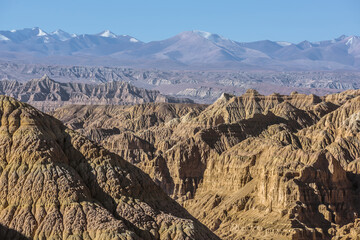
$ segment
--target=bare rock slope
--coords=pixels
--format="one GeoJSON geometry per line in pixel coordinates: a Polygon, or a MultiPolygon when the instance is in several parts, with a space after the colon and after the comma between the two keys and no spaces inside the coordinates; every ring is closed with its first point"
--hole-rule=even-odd
{"type": "Polygon", "coordinates": [[[173,198],[183,205],[191,213],[223,239],[345,239],[356,234],[359,230],[357,219],[360,213],[360,187],[359,167],[360,151],[359,132],[360,92],[354,90],[322,97],[295,93],[284,95],[275,94],[264,96],[254,90],[250,90],[238,97],[224,93],[213,105],[159,104],[148,104],[129,107],[107,106],[67,106],[52,113],[72,128],[84,134],[143,169],[173,198]]]}
{"type": "Polygon", "coordinates": [[[97,145],[72,130],[68,129],[59,121],[45,114],[26,104],[9,97],[0,96],[0,225],[0,239],[186,239],[218,239],[214,234],[196,220],[174,201],[167,196],[149,177],[140,170],[120,157],[97,145]]]}

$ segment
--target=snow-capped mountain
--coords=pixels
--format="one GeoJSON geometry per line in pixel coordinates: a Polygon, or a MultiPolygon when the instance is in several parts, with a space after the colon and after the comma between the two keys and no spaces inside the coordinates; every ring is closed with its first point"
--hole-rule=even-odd
{"type": "Polygon", "coordinates": [[[59,57],[79,55],[83,54],[96,56],[100,56],[110,54],[114,52],[131,49],[135,46],[143,43],[130,36],[118,36],[108,30],[106,30],[98,34],[71,34],[59,29],[53,32],[48,33],[40,28],[36,27],[34,28],[27,28],[20,30],[0,31],[0,51],[3,51],[6,56],[10,55],[13,58],[33,58],[31,60],[43,58],[43,56],[52,57],[59,57]]]}
{"type": "Polygon", "coordinates": [[[110,38],[117,38],[117,36],[109,30],[106,30],[102,32],[96,35],[98,35],[98,36],[110,38]]]}
{"type": "Polygon", "coordinates": [[[360,38],[356,36],[341,36],[335,39],[316,42],[304,41],[297,43],[292,43],[284,41],[274,41],[266,40],[251,42],[238,42],[216,34],[197,30],[184,32],[164,40],[145,43],[131,36],[125,35],[118,35],[108,30],[103,31],[97,34],[71,34],[59,29],[53,32],[48,33],[40,28],[36,27],[19,30],[0,31],[0,60],[17,60],[37,62],[100,65],[118,65],[138,67],[177,68],[186,68],[253,69],[298,70],[328,70],[345,69],[360,70],[360,38]]]}
{"type": "Polygon", "coordinates": [[[76,34],[71,34],[64,31],[60,29],[57,30],[51,33],[51,36],[58,40],[63,41],[65,41],[77,36],[76,34]]]}
{"type": "Polygon", "coordinates": [[[214,36],[199,34],[199,32],[191,31],[183,32],[171,38],[161,41],[155,41],[145,44],[134,50],[129,52],[119,52],[112,55],[119,58],[144,59],[163,60],[167,60],[178,63],[191,64],[204,63],[208,64],[213,63],[239,60],[238,53],[236,55],[232,49],[240,47],[237,44],[225,39],[221,41],[214,36]]]}
{"type": "Polygon", "coordinates": [[[0,34],[8,39],[12,42],[18,43],[26,41],[32,39],[39,39],[49,37],[47,33],[41,29],[37,27],[33,28],[28,28],[20,30],[0,31],[0,34]]]}

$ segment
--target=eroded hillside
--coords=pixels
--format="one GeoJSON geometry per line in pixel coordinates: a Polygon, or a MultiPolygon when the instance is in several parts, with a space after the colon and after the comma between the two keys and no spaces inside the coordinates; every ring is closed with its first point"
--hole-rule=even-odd
{"type": "Polygon", "coordinates": [[[45,114],[26,104],[9,97],[0,96],[0,225],[0,239],[7,239],[191,239],[218,239],[214,234],[192,217],[189,213],[173,200],[168,197],[150,178],[139,169],[115,154],[95,144],[74,131],[66,128],[61,122],[45,114]]]}
{"type": "Polygon", "coordinates": [[[188,99],[177,98],[163,95],[158,91],[138,88],[126,82],[118,81],[98,84],[78,83],[73,83],[69,82],[65,83],[56,82],[45,75],[39,79],[33,79],[24,83],[6,80],[0,81],[0,94],[10,96],[20,101],[28,103],[37,108],[43,111],[48,111],[53,110],[64,105],[75,104],[86,104],[91,105],[95,104],[102,105],[112,105],[116,104],[127,105],[151,102],[184,102],[191,103],[192,101],[188,99]]]}
{"type": "Polygon", "coordinates": [[[337,239],[356,234],[358,223],[351,225],[357,218],[360,212],[359,200],[359,133],[360,91],[348,91],[323,97],[293,93],[289,95],[275,94],[264,96],[251,89],[240,97],[224,94],[211,106],[179,104],[148,104],[129,107],[109,106],[68,106],[57,110],[52,114],[72,128],[140,167],[172,197],[184,206],[197,218],[223,239],[238,239],[243,237],[248,239],[337,239]]]}

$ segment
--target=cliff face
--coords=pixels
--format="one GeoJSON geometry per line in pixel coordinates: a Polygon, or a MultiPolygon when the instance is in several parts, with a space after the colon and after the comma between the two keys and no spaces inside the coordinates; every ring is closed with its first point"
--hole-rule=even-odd
{"type": "Polygon", "coordinates": [[[197,218],[224,239],[238,239],[243,237],[247,239],[340,239],[350,232],[354,235],[358,229],[357,218],[360,213],[360,194],[359,133],[360,91],[350,91],[323,97],[293,93],[288,96],[276,94],[262,96],[252,89],[240,97],[224,94],[211,106],[193,105],[152,104],[135,106],[131,108],[109,107],[71,106],[56,110],[53,115],[66,123],[72,128],[83,133],[112,151],[118,153],[128,161],[133,162],[147,173],[173,198],[183,205],[197,218]]]}
{"type": "Polygon", "coordinates": [[[45,114],[26,104],[19,102],[12,98],[0,96],[0,225],[0,238],[5,239],[18,239],[22,238],[43,239],[218,239],[214,234],[196,220],[174,201],[167,196],[149,177],[140,170],[120,157],[97,145],[72,130],[68,129],[59,121],[45,114]]]}
{"type": "Polygon", "coordinates": [[[0,94],[7,95],[15,98],[22,102],[26,102],[34,106],[43,111],[48,111],[53,110],[61,106],[71,104],[87,104],[91,105],[95,104],[102,105],[116,105],[120,104],[124,105],[145,103],[150,102],[193,102],[188,99],[181,99],[163,95],[158,91],[145,90],[131,85],[125,82],[113,82],[98,84],[74,83],[62,83],[54,81],[45,75],[45,76],[39,79],[34,79],[25,83],[21,83],[14,81],[8,81],[6,80],[0,81],[0,94]]]}

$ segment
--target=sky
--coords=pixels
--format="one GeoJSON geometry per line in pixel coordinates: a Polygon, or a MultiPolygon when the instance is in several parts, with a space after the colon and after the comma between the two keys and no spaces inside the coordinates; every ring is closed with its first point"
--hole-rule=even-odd
{"type": "Polygon", "coordinates": [[[184,31],[193,30],[201,30],[219,34],[227,38],[242,42],[261,40],[287,41],[295,43],[305,40],[314,41],[333,39],[343,34],[348,35],[360,35],[360,0],[224,0],[220,1],[214,0],[184,0],[180,1],[166,0],[105,0],[99,1],[83,0],[0,0],[0,30],[6,30],[39,27],[48,32],[59,29],[78,34],[84,33],[95,34],[107,29],[119,35],[127,34],[146,42],[165,39],[184,31]]]}

